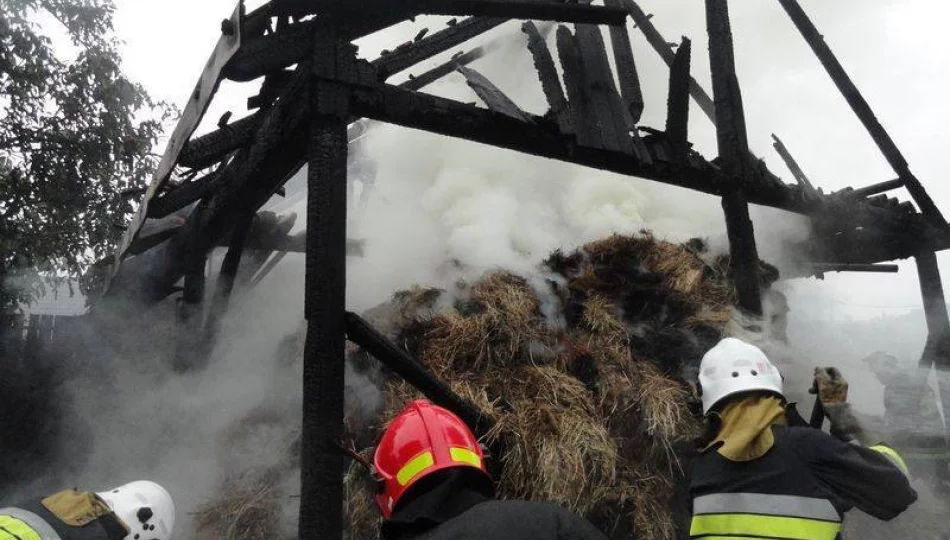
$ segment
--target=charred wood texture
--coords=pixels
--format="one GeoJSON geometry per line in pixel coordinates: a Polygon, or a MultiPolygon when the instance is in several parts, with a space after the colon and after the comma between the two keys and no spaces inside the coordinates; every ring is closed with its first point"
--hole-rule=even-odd
{"type": "Polygon", "coordinates": [[[556,39],[558,54],[561,63],[570,111],[572,116],[577,143],[583,146],[595,148],[604,148],[604,142],[597,122],[596,113],[587,92],[588,85],[583,63],[575,37],[567,26],[559,26],[556,33],[556,39]]]}
{"type": "Polygon", "coordinates": [[[748,208],[748,200],[744,189],[753,183],[742,101],[736,72],[727,0],[706,0],[706,8],[711,67],[716,109],[718,147],[722,165],[728,174],[734,175],[740,183],[723,193],[722,202],[730,244],[731,268],[739,305],[749,313],[762,314],[761,294],[758,273],[758,256],[753,227],[748,208]]]}
{"type": "Polygon", "coordinates": [[[522,121],[530,121],[529,116],[523,111],[509,98],[499,89],[485,77],[475,70],[461,66],[457,69],[465,78],[469,86],[481,100],[485,103],[488,108],[492,110],[522,121]]]}
{"type": "Polygon", "coordinates": [[[210,354],[218,336],[221,322],[227,311],[249,232],[253,223],[254,215],[249,214],[238,219],[231,234],[230,244],[225,256],[218,276],[205,327],[204,348],[202,354],[206,359],[210,359],[210,354]]]}
{"type": "Polygon", "coordinates": [[[165,194],[152,200],[147,211],[147,216],[152,219],[158,219],[163,218],[203,198],[213,195],[215,182],[218,175],[216,172],[180,185],[170,190],[165,194]]]}
{"type": "Polygon", "coordinates": [[[867,102],[826,43],[823,37],[796,0],[779,0],[783,7],[820,61],[837,87],[867,130],[895,172],[905,184],[924,216],[937,228],[944,228],[947,224],[943,216],[927,192],[910,170],[906,160],[887,132],[878,120],[867,102]]]}
{"type": "MultiPolygon", "coordinates": [[[[625,21],[623,25],[611,25],[609,29],[621,94],[630,114],[633,123],[639,122],[644,108],[644,102],[638,73],[625,21]]],[[[606,6],[621,9],[625,8],[620,0],[604,0],[606,6]]]]}
{"type": "Polygon", "coordinates": [[[783,160],[797,182],[810,194],[817,195],[817,192],[813,185],[802,170],[797,162],[779,137],[774,134],[772,136],[774,142],[773,146],[783,160]]]}
{"type": "MultiPolygon", "coordinates": [[[[206,270],[208,250],[202,245],[198,228],[200,220],[196,219],[187,225],[184,232],[185,236],[183,241],[184,249],[181,255],[183,263],[184,285],[182,295],[178,302],[176,314],[177,330],[177,338],[173,364],[174,369],[181,372],[203,367],[206,359],[202,354],[204,350],[201,328],[206,281],[206,270]]],[[[195,217],[200,217],[207,209],[206,203],[200,203],[195,211],[195,217]]]]}
{"type": "Polygon", "coordinates": [[[484,56],[485,52],[483,47],[478,47],[470,51],[459,55],[453,58],[449,61],[416,76],[410,76],[409,79],[400,84],[399,87],[408,90],[419,90],[457,70],[458,66],[465,66],[484,56]]]}
{"type": "Polygon", "coordinates": [[[691,43],[689,39],[684,38],[678,50],[670,71],[670,79],[668,99],[666,133],[669,139],[675,163],[685,163],[689,152],[688,131],[690,97],[689,92],[689,86],[691,55],[691,43]]]}
{"type": "Polygon", "coordinates": [[[528,21],[522,24],[522,30],[528,37],[528,48],[532,55],[549,108],[550,114],[554,117],[561,132],[565,134],[573,134],[575,129],[569,106],[559,79],[554,61],[545,41],[537,27],[533,22],[528,21]]]}
{"type": "Polygon", "coordinates": [[[936,253],[929,251],[925,251],[916,256],[916,261],[928,331],[928,337],[924,352],[920,362],[921,367],[929,368],[934,365],[943,370],[950,369],[950,317],[948,313],[936,253]]]}
{"type": "Polygon", "coordinates": [[[335,445],[342,437],[344,426],[344,399],[346,254],[347,128],[348,109],[346,88],[326,80],[354,80],[359,78],[355,57],[355,47],[342,40],[337,41],[332,30],[328,28],[315,42],[309,89],[310,109],[305,306],[307,325],[303,374],[303,419],[301,451],[301,496],[298,528],[300,540],[319,540],[342,537],[343,459],[335,445]]]}
{"type": "Polygon", "coordinates": [[[834,194],[836,196],[843,196],[855,198],[864,198],[880,194],[892,190],[904,187],[904,183],[900,178],[888,181],[879,183],[857,189],[847,188],[834,194]]]}
{"type": "Polygon", "coordinates": [[[435,15],[467,15],[564,22],[596,24],[623,24],[627,16],[625,10],[614,8],[570,3],[540,2],[533,0],[417,0],[419,11],[435,15]]]}
{"type": "Polygon", "coordinates": [[[587,74],[588,94],[591,98],[606,149],[635,155],[631,134],[634,128],[628,109],[622,102],[615,85],[600,27],[580,23],[576,28],[576,41],[581,55],[582,63],[587,74]]]}
{"type": "Polygon", "coordinates": [[[449,50],[505,23],[508,19],[494,18],[476,18],[468,18],[420,40],[389,53],[374,61],[379,72],[380,80],[384,81],[393,75],[449,50]]]}
{"type": "Polygon", "coordinates": [[[431,401],[456,413],[479,436],[486,434],[492,427],[490,420],[474,405],[455,393],[446,383],[440,380],[414,358],[374,328],[366,321],[354,313],[346,312],[346,330],[349,340],[361,347],[395,373],[420,391],[431,401]]]}
{"type": "MultiPolygon", "coordinates": [[[[643,33],[647,40],[668,66],[672,67],[675,54],[669,43],[651,22],[650,18],[634,0],[621,0],[623,6],[627,10],[635,24],[643,33]]],[[[696,80],[691,77],[690,82],[690,94],[706,115],[715,125],[716,122],[716,108],[713,100],[696,80]]]]}
{"type": "Polygon", "coordinates": [[[219,162],[232,152],[245,146],[253,139],[255,133],[260,130],[267,112],[266,110],[262,110],[236,121],[225,127],[193,139],[187,143],[182,152],[179,165],[196,169],[202,169],[219,162]]]}

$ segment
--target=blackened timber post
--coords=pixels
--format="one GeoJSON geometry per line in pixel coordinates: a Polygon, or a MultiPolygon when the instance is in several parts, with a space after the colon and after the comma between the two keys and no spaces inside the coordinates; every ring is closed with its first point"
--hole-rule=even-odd
{"type": "Polygon", "coordinates": [[[748,203],[743,187],[750,185],[753,177],[751,167],[741,94],[736,73],[733,42],[730,24],[727,0],[706,0],[706,9],[710,56],[717,124],[718,149],[723,168],[734,180],[731,186],[725,189],[722,195],[722,205],[724,210],[729,241],[733,278],[740,307],[753,314],[762,314],[760,285],[758,277],[758,257],[753,225],[749,213],[748,203]]]}
{"type": "Polygon", "coordinates": [[[935,227],[944,228],[947,224],[942,214],[932,199],[911,171],[906,160],[892,139],[876,117],[869,105],[848,75],[816,27],[796,0],[778,0],[820,61],[841,93],[867,130],[895,172],[900,178],[920,208],[922,213],[935,227]]]}
{"type": "Polygon", "coordinates": [[[924,353],[921,359],[921,367],[929,367],[936,364],[938,368],[950,370],[950,350],[946,346],[950,336],[950,319],[947,308],[937,260],[935,252],[925,251],[915,257],[928,330],[928,338],[924,353]]]}
{"type": "Polygon", "coordinates": [[[184,239],[183,268],[184,279],[182,295],[177,305],[176,318],[177,336],[173,367],[178,371],[185,371],[203,366],[202,346],[201,318],[203,314],[203,302],[205,294],[207,260],[208,252],[200,242],[198,229],[201,218],[208,208],[207,201],[202,200],[197,206],[188,224],[184,239]]]}
{"type": "Polygon", "coordinates": [[[301,492],[298,531],[300,540],[329,540],[342,538],[343,457],[335,445],[342,437],[344,421],[345,296],[347,189],[347,140],[348,92],[340,81],[348,79],[346,71],[355,66],[355,47],[344,41],[337,41],[332,20],[316,35],[310,77],[311,118],[309,146],[305,312],[307,327],[303,373],[303,418],[301,452],[301,492]]]}
{"type": "MultiPolygon", "coordinates": [[[[950,323],[936,253],[932,251],[923,251],[915,257],[928,330],[928,338],[919,365],[929,373],[931,367],[936,367],[939,393],[944,411],[950,411],[950,340],[950,323]]],[[[950,424],[945,422],[945,427],[950,430],[950,424]]]]}
{"type": "Polygon", "coordinates": [[[668,94],[666,134],[672,148],[675,163],[679,165],[686,165],[689,148],[688,137],[689,109],[689,84],[691,57],[691,41],[684,37],[670,70],[670,81],[668,94]]]}
{"type": "Polygon", "coordinates": [[[247,237],[256,215],[252,212],[245,212],[237,221],[232,231],[228,250],[225,255],[215,286],[215,292],[211,302],[205,328],[204,347],[203,356],[208,359],[219,332],[221,320],[226,314],[246,243],[247,237]]]}

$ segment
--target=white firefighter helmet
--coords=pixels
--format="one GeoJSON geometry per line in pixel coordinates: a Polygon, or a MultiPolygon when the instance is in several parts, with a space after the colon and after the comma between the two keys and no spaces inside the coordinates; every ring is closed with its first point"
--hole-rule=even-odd
{"type": "Polygon", "coordinates": [[[104,491],[96,493],[126,525],[131,533],[123,540],[171,540],[175,521],[175,510],[173,501],[167,490],[157,483],[149,481],[136,481],[104,491]]]}
{"type": "Polygon", "coordinates": [[[735,338],[725,338],[705,354],[701,362],[699,376],[704,415],[708,413],[725,398],[739,393],[753,391],[767,391],[783,396],[783,381],[779,371],[759,348],[735,338]]]}

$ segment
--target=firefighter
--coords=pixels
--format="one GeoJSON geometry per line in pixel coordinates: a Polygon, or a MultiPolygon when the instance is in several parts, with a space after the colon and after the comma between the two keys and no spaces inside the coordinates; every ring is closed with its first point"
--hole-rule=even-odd
{"type": "Polygon", "coordinates": [[[383,540],[407,540],[416,538],[466,540],[484,539],[499,540],[531,539],[544,540],[606,540],[605,536],[586,520],[554,504],[512,500],[495,500],[493,484],[486,469],[484,452],[465,423],[446,409],[419,400],[411,403],[394,419],[382,437],[375,451],[373,469],[380,488],[375,499],[385,519],[380,529],[383,540]]]}
{"type": "Polygon", "coordinates": [[[174,504],[168,492],[159,484],[148,481],[137,481],[97,493],[72,490],[63,491],[41,499],[37,498],[12,507],[0,508],[0,540],[171,540],[175,518],[174,504]]]}
{"type": "Polygon", "coordinates": [[[839,539],[844,512],[856,507],[877,518],[890,521],[918,498],[906,475],[907,469],[899,455],[861,427],[846,402],[848,385],[836,368],[815,369],[814,389],[831,424],[831,435],[808,426],[783,397],[783,378],[759,348],[734,338],[726,338],[705,354],[700,365],[699,384],[703,409],[710,430],[693,465],[690,483],[692,503],[691,538],[762,538],[815,540],[839,539]]]}

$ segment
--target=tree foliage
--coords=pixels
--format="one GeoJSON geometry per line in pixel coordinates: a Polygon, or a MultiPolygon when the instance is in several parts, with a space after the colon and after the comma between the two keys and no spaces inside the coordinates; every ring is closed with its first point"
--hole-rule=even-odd
{"type": "Polygon", "coordinates": [[[154,102],[141,86],[128,80],[121,70],[117,42],[113,35],[114,0],[0,0],[0,281],[0,309],[8,309],[17,302],[31,299],[50,279],[81,276],[89,265],[110,255],[122,233],[121,226],[133,212],[132,202],[121,192],[145,185],[156,160],[150,153],[170,112],[164,104],[154,102]],[[9,286],[15,276],[16,287],[9,286]]]}

